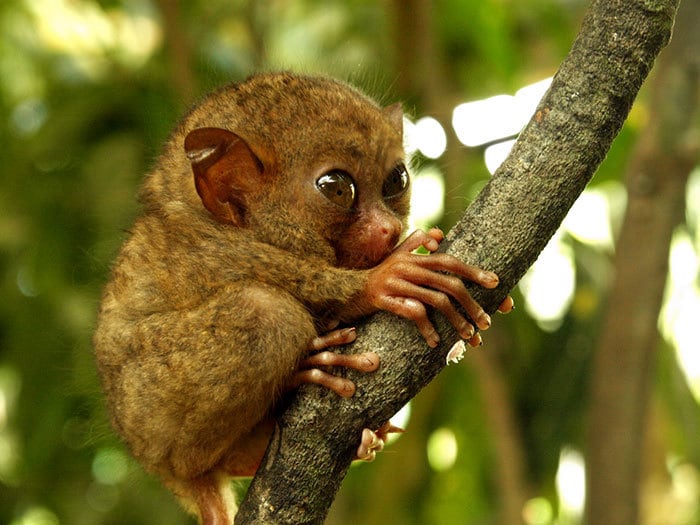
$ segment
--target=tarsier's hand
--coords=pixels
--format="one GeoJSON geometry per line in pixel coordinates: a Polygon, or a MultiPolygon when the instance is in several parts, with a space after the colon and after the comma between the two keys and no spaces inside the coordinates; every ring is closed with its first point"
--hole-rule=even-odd
{"type": "MultiPolygon", "coordinates": [[[[472,345],[480,344],[481,339],[470,322],[460,313],[450,299],[456,300],[464,309],[480,330],[489,329],[491,322],[490,317],[468,292],[461,278],[465,278],[486,288],[495,288],[499,282],[496,274],[465,263],[448,254],[434,254],[445,235],[437,227],[426,232],[419,230],[415,231],[378,265],[370,270],[368,284],[363,299],[376,309],[385,310],[414,321],[429,346],[434,347],[439,343],[440,337],[428,317],[425,305],[430,305],[444,314],[460,335],[472,345]],[[432,253],[426,255],[412,253],[421,246],[432,253]]],[[[512,300],[509,296],[498,309],[504,313],[512,310],[512,300]]]]}

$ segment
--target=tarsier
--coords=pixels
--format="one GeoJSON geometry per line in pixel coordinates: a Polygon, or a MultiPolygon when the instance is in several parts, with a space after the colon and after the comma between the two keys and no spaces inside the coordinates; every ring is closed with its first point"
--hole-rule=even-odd
{"type": "MultiPolygon", "coordinates": [[[[318,383],[344,396],[353,396],[354,383],[328,372],[326,366],[342,366],[370,373],[380,365],[376,353],[341,355],[325,349],[354,341],[355,332],[350,323],[379,309],[413,320],[429,346],[435,347],[440,339],[428,317],[426,305],[441,311],[464,339],[479,343],[470,319],[483,331],[491,319],[467,293],[462,277],[489,288],[497,285],[497,276],[436,251],[443,235],[439,230],[415,231],[398,245],[409,209],[409,184],[402,143],[402,111],[399,104],[383,108],[349,86],[330,79],[280,73],[259,75],[211,94],[186,116],[170,137],[159,160],[146,179],[140,197],[143,209],[119,254],[103,296],[94,340],[97,363],[114,427],[146,470],[156,475],[206,525],[230,524],[234,514],[230,478],[255,474],[274,426],[273,410],[283,395],[303,382],[318,383]],[[422,245],[429,254],[413,253],[422,245]]],[[[358,459],[371,459],[382,444],[386,427],[378,433],[366,431],[358,438],[358,459]]]]}

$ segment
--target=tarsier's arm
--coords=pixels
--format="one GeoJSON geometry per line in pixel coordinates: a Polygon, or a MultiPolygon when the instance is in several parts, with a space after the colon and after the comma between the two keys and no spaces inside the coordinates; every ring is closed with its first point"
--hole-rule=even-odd
{"type": "MultiPolygon", "coordinates": [[[[412,320],[431,347],[437,346],[440,338],[428,318],[426,305],[434,308],[443,313],[463,338],[470,341],[475,332],[472,322],[482,331],[490,327],[490,318],[469,294],[464,284],[463,278],[487,288],[497,287],[498,279],[495,274],[467,264],[448,254],[433,254],[427,255],[412,253],[421,246],[430,252],[436,251],[444,234],[435,228],[427,232],[416,230],[383,260],[373,268],[362,270],[338,268],[317,260],[302,261],[295,255],[268,245],[252,245],[259,262],[247,277],[285,289],[312,310],[322,312],[338,321],[348,323],[382,309],[412,320]],[[274,266],[264,266],[265,259],[275,260],[274,266]],[[458,309],[457,304],[465,311],[468,318],[458,309]]],[[[242,273],[240,256],[234,273],[238,279],[242,273]]],[[[222,277],[226,278],[226,269],[222,269],[222,277]]]]}

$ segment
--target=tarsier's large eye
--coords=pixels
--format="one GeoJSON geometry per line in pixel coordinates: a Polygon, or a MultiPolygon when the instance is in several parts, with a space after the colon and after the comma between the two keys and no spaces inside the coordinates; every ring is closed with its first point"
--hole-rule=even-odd
{"type": "Polygon", "coordinates": [[[332,170],[318,178],[316,182],[317,187],[323,195],[336,205],[349,209],[353,207],[355,203],[356,190],[355,183],[350,175],[346,172],[339,170],[332,170]]]}
{"type": "Polygon", "coordinates": [[[392,169],[392,171],[384,181],[382,188],[382,194],[384,198],[390,198],[398,196],[404,192],[409,187],[409,178],[406,167],[402,162],[392,169]]]}

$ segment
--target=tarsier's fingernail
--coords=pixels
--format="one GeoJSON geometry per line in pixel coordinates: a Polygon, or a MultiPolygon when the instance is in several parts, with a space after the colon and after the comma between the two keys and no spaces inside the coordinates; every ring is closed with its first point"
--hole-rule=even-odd
{"type": "Polygon", "coordinates": [[[376,353],[372,352],[367,352],[363,354],[366,365],[365,363],[366,370],[371,371],[375,371],[378,367],[380,362],[379,357],[376,353]]]}
{"type": "Polygon", "coordinates": [[[473,337],[475,332],[474,328],[470,323],[466,322],[463,326],[459,331],[460,335],[463,339],[469,340],[473,337]]]}
{"type": "Polygon", "coordinates": [[[498,283],[499,279],[498,277],[495,273],[486,271],[482,273],[482,280],[491,283],[498,283]]]}
{"type": "Polygon", "coordinates": [[[513,310],[515,309],[515,304],[513,299],[511,296],[507,296],[503,301],[499,307],[497,311],[500,313],[509,313],[513,310]]]}
{"type": "Polygon", "coordinates": [[[482,324],[486,325],[486,327],[481,329],[486,329],[490,327],[491,325],[491,318],[487,313],[483,313],[479,318],[481,323],[482,324]]]}

